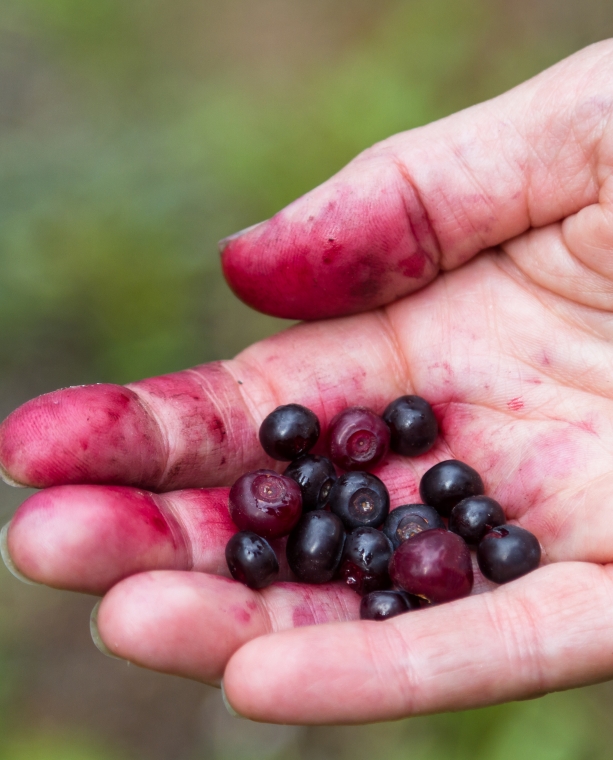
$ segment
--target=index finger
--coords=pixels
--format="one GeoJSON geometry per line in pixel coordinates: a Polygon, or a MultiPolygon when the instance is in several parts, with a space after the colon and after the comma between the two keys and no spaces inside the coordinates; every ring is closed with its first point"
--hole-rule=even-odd
{"type": "Polygon", "coordinates": [[[440,270],[454,269],[483,249],[496,246],[530,229],[557,222],[596,202],[613,155],[613,133],[605,131],[612,112],[613,45],[610,41],[589,47],[504,95],[427,126],[397,135],[364,152],[330,180],[290,205],[271,219],[221,243],[223,267],[228,282],[238,296],[258,310],[281,317],[312,319],[365,311],[388,303],[429,283],[440,270]]]}

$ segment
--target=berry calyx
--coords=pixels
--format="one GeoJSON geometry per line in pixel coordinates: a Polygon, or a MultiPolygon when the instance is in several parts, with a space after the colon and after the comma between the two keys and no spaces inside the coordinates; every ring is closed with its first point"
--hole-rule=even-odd
{"type": "Polygon", "coordinates": [[[356,406],[345,409],[334,417],[331,422],[328,434],[330,458],[339,467],[344,470],[364,470],[376,465],[387,453],[389,447],[390,433],[388,426],[382,419],[370,409],[356,406]]]}
{"type": "Polygon", "coordinates": [[[297,483],[293,480],[270,470],[263,469],[242,475],[232,486],[229,496],[229,507],[231,518],[239,529],[252,531],[265,538],[276,538],[288,534],[296,524],[300,517],[302,505],[301,491],[297,483]]]}
{"type": "Polygon", "coordinates": [[[381,480],[371,473],[359,472],[349,472],[338,478],[331,491],[328,500],[328,505],[333,513],[339,516],[345,526],[349,530],[360,527],[380,527],[389,513],[389,493],[381,480]]]}
{"type": "Polygon", "coordinates": [[[435,508],[424,504],[411,504],[397,507],[390,512],[383,526],[382,530],[392,543],[394,550],[403,542],[424,531],[438,528],[445,529],[445,524],[435,508]]]}

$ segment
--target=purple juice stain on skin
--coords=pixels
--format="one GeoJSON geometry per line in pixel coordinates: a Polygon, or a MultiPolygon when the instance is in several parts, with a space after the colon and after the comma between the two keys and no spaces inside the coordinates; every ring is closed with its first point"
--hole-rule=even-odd
{"type": "Polygon", "coordinates": [[[318,622],[315,617],[311,608],[308,604],[300,604],[294,610],[292,616],[292,622],[294,627],[299,627],[313,625],[318,622]]]}
{"type": "Polygon", "coordinates": [[[507,402],[507,406],[510,410],[515,411],[521,411],[524,407],[524,403],[521,397],[516,397],[511,399],[507,402]]]}
{"type": "Polygon", "coordinates": [[[157,484],[157,489],[168,490],[185,487],[217,485],[221,482],[231,483],[244,471],[260,463],[257,432],[248,416],[234,379],[221,362],[215,362],[188,370],[135,383],[132,387],[143,395],[162,421],[162,426],[169,431],[173,444],[168,451],[169,460],[167,469],[157,484]],[[243,454],[244,450],[253,452],[249,461],[243,454]]]}
{"type": "Polygon", "coordinates": [[[593,420],[583,420],[576,423],[571,423],[576,427],[594,436],[598,436],[595,423],[593,420]]]}
{"type": "Polygon", "coordinates": [[[80,483],[134,485],[154,490],[211,485],[234,480],[242,469],[252,465],[240,455],[245,449],[252,452],[253,465],[258,461],[257,434],[236,391],[236,383],[220,362],[144,381],[126,387],[104,384],[63,389],[34,399],[13,412],[0,426],[0,461],[7,472],[17,482],[37,487],[80,483]],[[234,454],[230,461],[226,457],[228,450],[234,454]]]}
{"type": "Polygon", "coordinates": [[[438,260],[437,245],[430,227],[423,219],[423,208],[416,196],[404,198],[400,191],[379,205],[359,195],[365,191],[338,180],[334,186],[315,190],[308,201],[299,200],[264,224],[243,236],[230,241],[223,252],[222,263],[226,278],[236,294],[255,308],[281,317],[311,319],[361,311],[387,303],[434,278],[437,268],[433,262],[438,260]],[[317,197],[334,192],[334,201],[323,200],[319,209],[305,220],[300,218],[300,203],[312,209],[317,197]],[[399,267],[407,272],[407,280],[401,282],[396,278],[399,267]],[[407,225],[407,213],[413,217],[407,225]]]}
{"type": "Polygon", "coordinates": [[[422,278],[426,264],[426,257],[423,252],[419,252],[399,261],[398,265],[401,272],[405,277],[416,279],[422,278]]]}
{"type": "Polygon", "coordinates": [[[19,482],[37,487],[46,487],[59,484],[94,483],[153,485],[163,465],[163,451],[159,443],[159,428],[132,390],[109,383],[58,390],[34,399],[13,412],[0,426],[0,461],[12,477],[19,482]]]}
{"type": "Polygon", "coordinates": [[[152,493],[128,487],[95,485],[91,486],[57,486],[42,491],[29,498],[18,510],[12,522],[9,537],[13,559],[26,575],[51,585],[91,593],[103,592],[123,578],[138,572],[161,569],[191,569],[191,555],[180,526],[152,493]],[[66,564],[66,556],[69,551],[72,561],[66,564]],[[72,532],[66,532],[66,524],[72,525],[72,532]],[[80,538],[77,544],[74,540],[75,535],[80,538]]]}
{"type": "Polygon", "coordinates": [[[234,617],[237,622],[242,625],[247,625],[251,620],[251,614],[242,606],[232,605],[229,611],[234,617]]]}

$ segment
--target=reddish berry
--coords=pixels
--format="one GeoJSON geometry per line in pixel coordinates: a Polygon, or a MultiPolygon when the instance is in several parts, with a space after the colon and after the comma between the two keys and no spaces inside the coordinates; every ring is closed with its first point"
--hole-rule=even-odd
{"type": "Polygon", "coordinates": [[[332,461],[340,468],[346,470],[362,470],[370,468],[379,462],[386,454],[389,448],[390,434],[389,428],[382,418],[369,409],[362,407],[350,407],[337,414],[330,423],[329,436],[329,450],[332,461]]]}
{"type": "Polygon", "coordinates": [[[230,491],[229,500],[230,516],[239,529],[252,531],[265,538],[274,538],[287,535],[299,520],[301,512],[301,493],[298,484],[293,480],[270,470],[262,469],[242,476],[235,482],[230,491]]]}
{"type": "Polygon", "coordinates": [[[402,543],[394,553],[390,565],[390,575],[393,583],[408,592],[434,603],[439,603],[454,600],[468,595],[473,587],[473,573],[470,552],[465,542],[458,535],[442,529],[435,529],[421,533],[402,543]]]}

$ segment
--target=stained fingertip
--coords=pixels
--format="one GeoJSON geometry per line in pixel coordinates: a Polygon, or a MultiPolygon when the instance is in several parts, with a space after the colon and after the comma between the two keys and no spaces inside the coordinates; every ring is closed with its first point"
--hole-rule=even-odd
{"type": "Polygon", "coordinates": [[[26,484],[19,482],[10,476],[0,462],[0,478],[6,485],[17,488],[27,488],[26,484]]]}
{"type": "Polygon", "coordinates": [[[8,534],[11,523],[10,521],[6,524],[5,524],[0,532],[0,553],[3,561],[6,567],[13,576],[27,585],[42,585],[28,578],[18,570],[10,554],[8,543],[8,534]]]}
{"type": "Polygon", "coordinates": [[[3,478],[9,482],[40,488],[61,484],[89,483],[134,485],[156,487],[165,468],[167,453],[159,425],[136,393],[128,388],[111,383],[67,388],[52,392],[31,400],[10,414],[0,425],[0,464],[3,478]]]}
{"type": "Polygon", "coordinates": [[[222,255],[229,244],[246,234],[260,226],[265,224],[267,221],[263,221],[250,226],[228,236],[222,239],[218,243],[218,247],[220,255],[222,255]]]}

